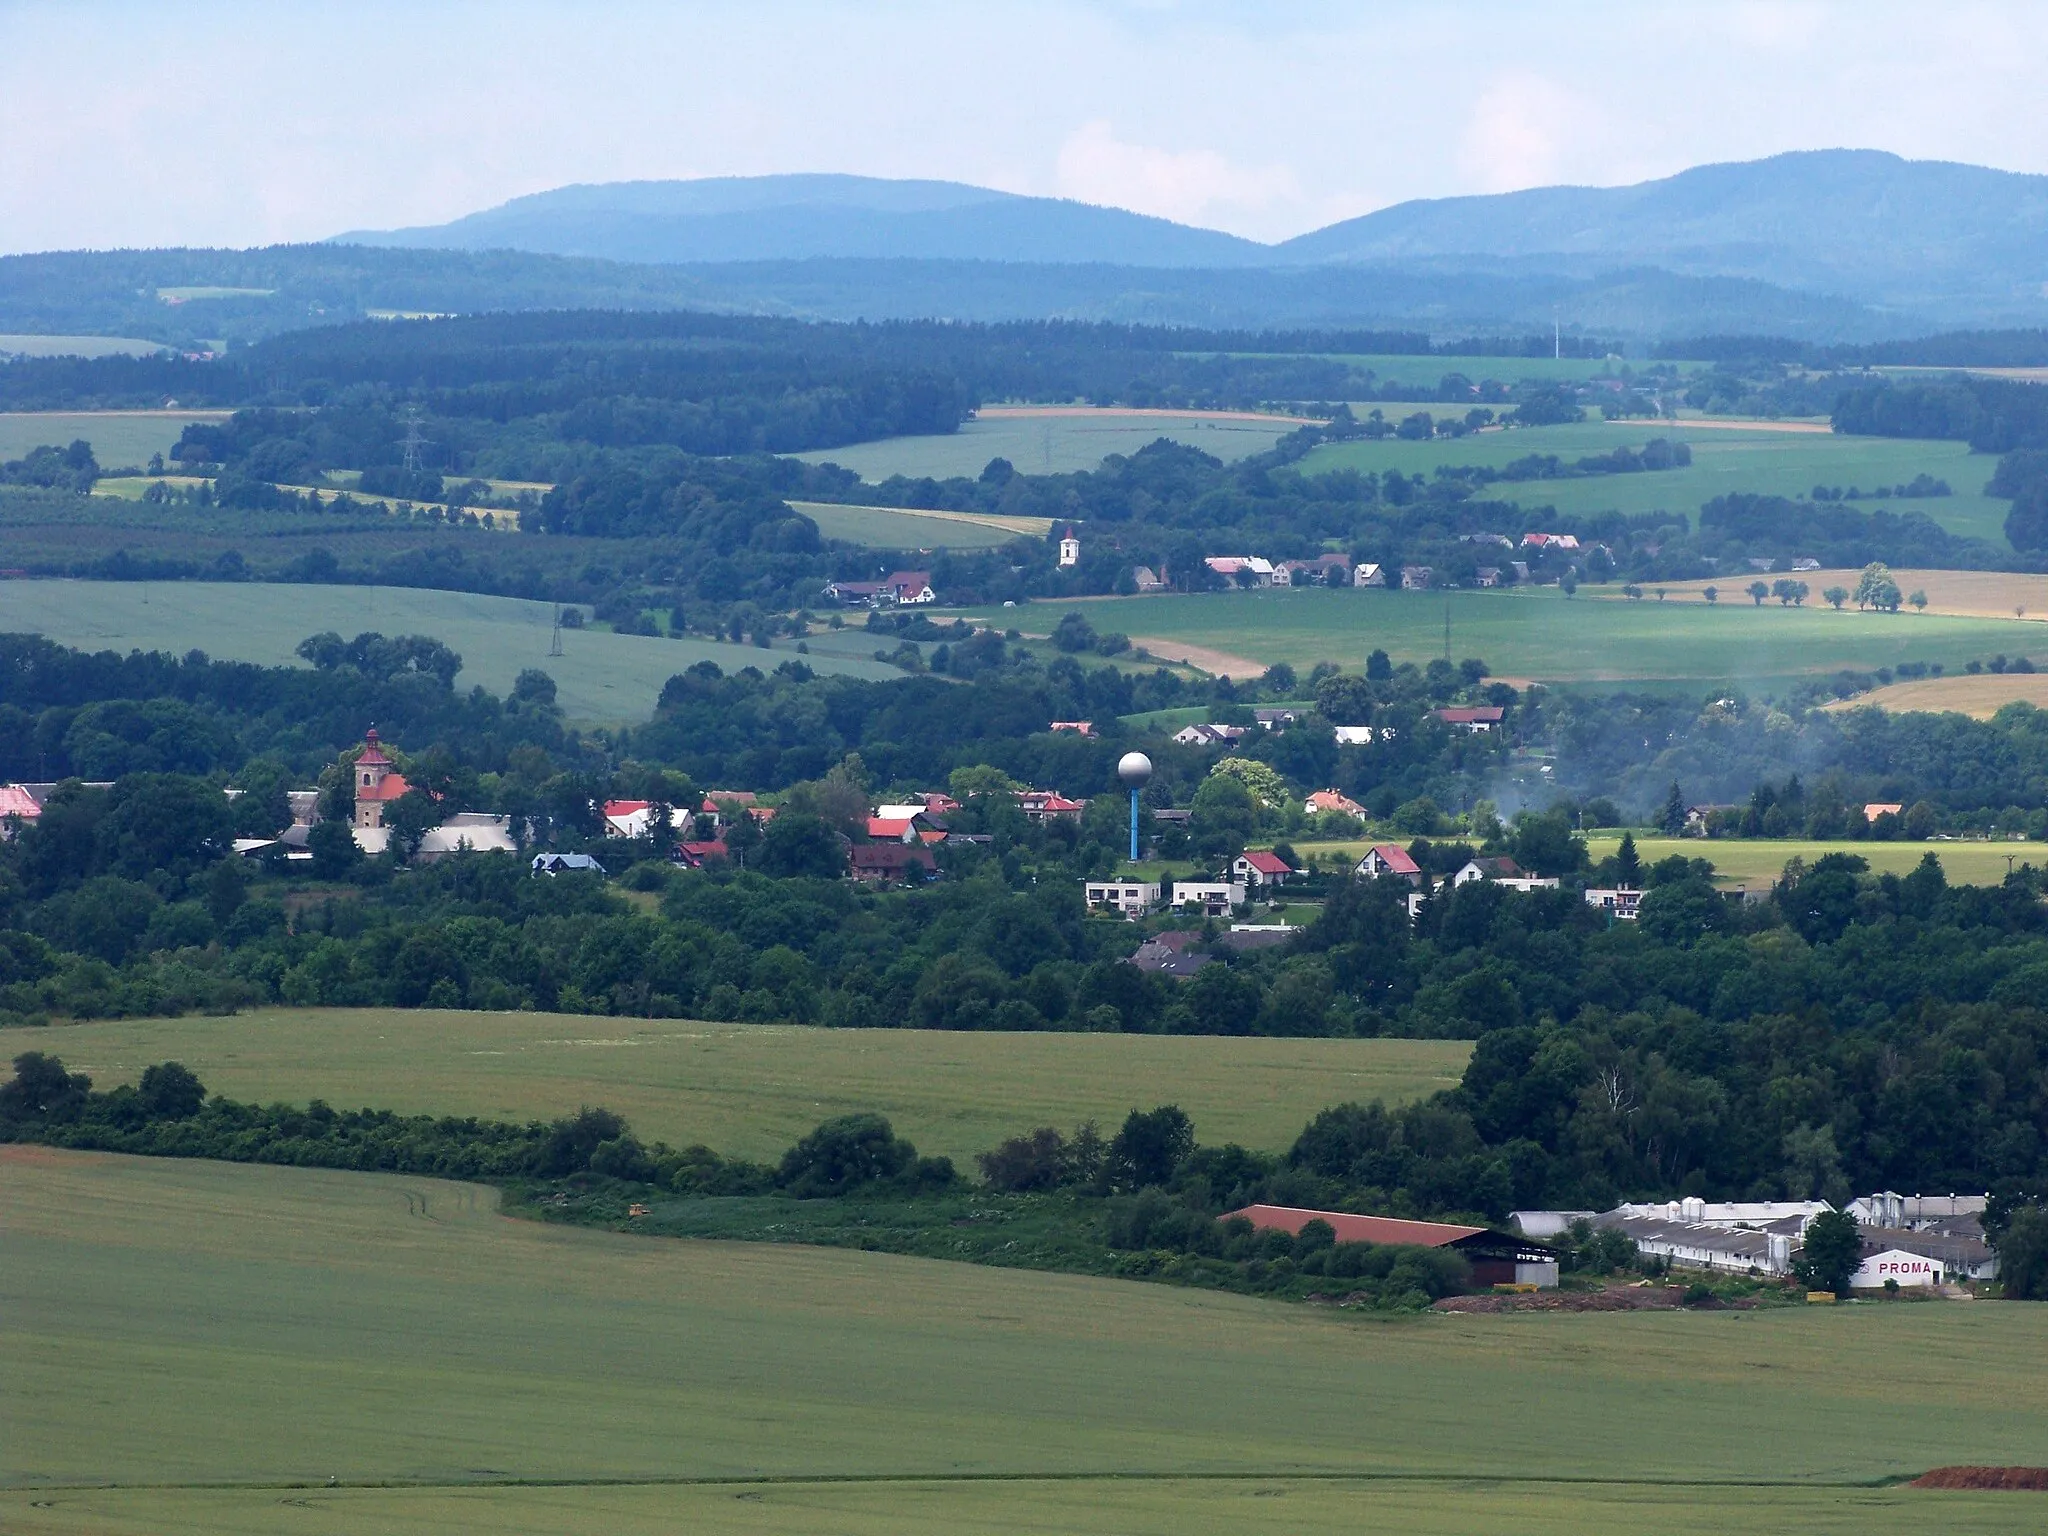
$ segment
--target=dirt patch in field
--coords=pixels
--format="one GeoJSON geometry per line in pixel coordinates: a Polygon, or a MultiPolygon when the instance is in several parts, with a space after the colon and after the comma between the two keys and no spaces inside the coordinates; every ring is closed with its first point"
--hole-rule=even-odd
{"type": "Polygon", "coordinates": [[[1215,675],[1225,676],[1238,680],[1259,678],[1267,670],[1264,663],[1215,649],[1182,641],[1143,636],[1130,636],[1133,646],[1145,649],[1158,659],[1182,662],[1215,675]]]}
{"type": "MultiPolygon", "coordinates": [[[[1624,1312],[1680,1309],[1686,1289],[1676,1286],[1625,1286],[1585,1292],[1553,1290],[1530,1293],[1498,1293],[1444,1298],[1434,1303],[1432,1310],[1448,1313],[1473,1314],[1496,1314],[1516,1312],[1624,1312]]],[[[1748,1298],[1732,1302],[1715,1302],[1702,1310],[1745,1309],[1755,1304],[1748,1298]]]]}
{"type": "Polygon", "coordinates": [[[1951,1466],[1932,1470],[1907,1485],[1916,1488],[1954,1490],[2048,1491],[2048,1467],[1951,1466]]]}

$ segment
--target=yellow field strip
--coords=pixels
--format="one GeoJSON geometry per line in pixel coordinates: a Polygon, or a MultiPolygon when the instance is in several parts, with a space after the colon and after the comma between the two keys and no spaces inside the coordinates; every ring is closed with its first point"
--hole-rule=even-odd
{"type": "Polygon", "coordinates": [[[948,510],[875,506],[860,504],[822,503],[792,500],[787,504],[797,511],[808,515],[814,510],[879,513],[894,517],[924,519],[973,525],[1029,536],[1042,536],[1050,530],[1053,520],[1048,518],[978,513],[948,510]]]}

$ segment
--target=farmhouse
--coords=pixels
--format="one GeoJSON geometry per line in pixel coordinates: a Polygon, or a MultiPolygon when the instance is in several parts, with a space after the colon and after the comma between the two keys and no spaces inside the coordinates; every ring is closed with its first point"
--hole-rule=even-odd
{"type": "Polygon", "coordinates": [[[730,851],[724,840],[685,841],[676,847],[672,861],[685,869],[702,869],[715,862],[729,861],[730,851]]]}
{"type": "Polygon", "coordinates": [[[1274,567],[1270,561],[1258,556],[1215,556],[1205,558],[1204,565],[1212,572],[1236,586],[1270,587],[1276,584],[1274,567]]]}
{"type": "MultiPolygon", "coordinates": [[[[1361,820],[1366,819],[1367,813],[1364,807],[1335,789],[1328,789],[1310,794],[1304,806],[1311,815],[1329,812],[1340,813],[1361,820]]],[[[1362,728],[1338,727],[1339,731],[1362,728]]],[[[1340,734],[1339,741],[1344,740],[1340,734]]]]}
{"type": "Polygon", "coordinates": [[[1355,867],[1355,876],[1360,879],[1399,878],[1418,886],[1423,882],[1422,870],[1405,850],[1394,844],[1379,844],[1369,848],[1355,867]]]}
{"type": "Polygon", "coordinates": [[[1298,719],[1297,710],[1281,707],[1260,707],[1253,710],[1255,721],[1260,728],[1269,731],[1281,729],[1293,724],[1298,719]]]}
{"type": "Polygon", "coordinates": [[[1297,873],[1294,868],[1276,854],[1265,850],[1247,850],[1236,858],[1231,865],[1231,875],[1250,889],[1258,889],[1266,886],[1283,884],[1297,873]]]}
{"type": "Polygon", "coordinates": [[[1520,542],[1521,547],[1541,551],[1553,549],[1570,552],[1578,551],[1581,543],[1574,535],[1531,532],[1524,534],[1520,542]]]}
{"type": "Polygon", "coordinates": [[[1115,910],[1131,920],[1143,915],[1159,905],[1161,893],[1160,883],[1132,880],[1084,881],[1084,901],[1089,908],[1115,910]]]}
{"type": "Polygon", "coordinates": [[[1288,586],[1322,585],[1340,586],[1348,583],[1351,563],[1345,555],[1326,554],[1312,560],[1290,560],[1281,562],[1278,572],[1286,574],[1288,586]]]}
{"type": "Polygon", "coordinates": [[[1297,1236],[1310,1221],[1326,1222],[1340,1241],[1446,1249],[1463,1254],[1470,1264],[1474,1281],[1482,1285],[1507,1284],[1554,1288],[1558,1285],[1559,1269],[1556,1252],[1527,1238],[1473,1226],[1258,1204],[1227,1213],[1221,1220],[1245,1219],[1256,1229],[1284,1231],[1297,1236]]]}
{"type": "Polygon", "coordinates": [[[1461,727],[1471,732],[1479,733],[1492,731],[1502,724],[1505,712],[1502,706],[1456,706],[1432,710],[1433,717],[1447,724],[1461,727]]]}

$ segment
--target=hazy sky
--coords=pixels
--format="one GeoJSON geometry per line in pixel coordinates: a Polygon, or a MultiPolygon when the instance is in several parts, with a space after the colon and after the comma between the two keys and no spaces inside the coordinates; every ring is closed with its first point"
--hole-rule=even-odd
{"type": "Polygon", "coordinates": [[[710,4],[376,3],[107,3],[0,0],[0,251],[122,245],[247,245],[443,219],[565,182],[817,170],[942,178],[1110,203],[1271,240],[1412,197],[1500,190],[1559,181],[1613,184],[1794,148],[1857,146],[2048,173],[2048,116],[2039,109],[2048,56],[2048,3],[1655,2],[1651,0],[1223,5],[1198,3],[710,4]]]}

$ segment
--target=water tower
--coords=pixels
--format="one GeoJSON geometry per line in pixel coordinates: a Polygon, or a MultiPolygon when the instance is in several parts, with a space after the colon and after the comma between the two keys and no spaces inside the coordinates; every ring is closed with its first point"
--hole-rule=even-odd
{"type": "Polygon", "coordinates": [[[1130,859],[1135,864],[1140,858],[1139,826],[1139,792],[1153,775],[1153,763],[1144,753],[1134,751],[1126,754],[1120,759],[1117,770],[1118,778],[1130,791],[1130,859]]]}

